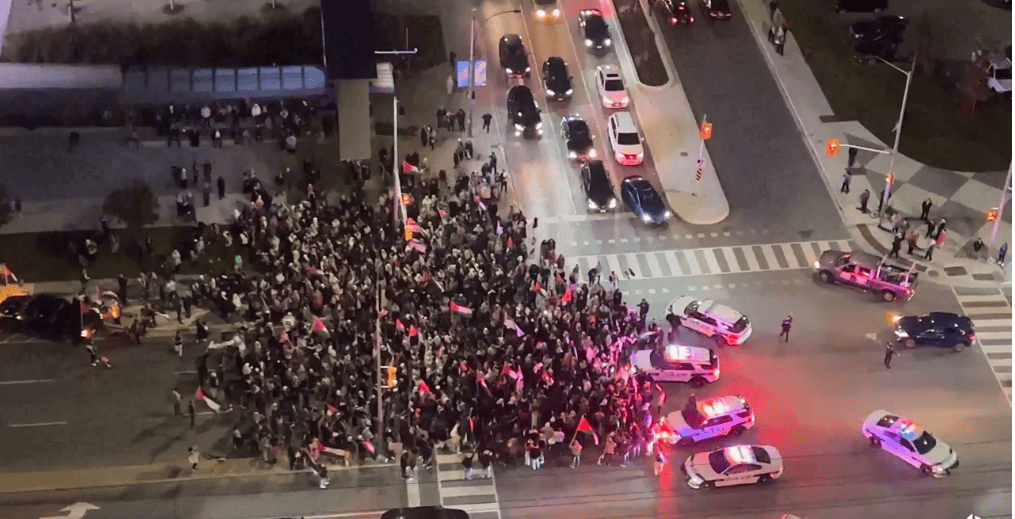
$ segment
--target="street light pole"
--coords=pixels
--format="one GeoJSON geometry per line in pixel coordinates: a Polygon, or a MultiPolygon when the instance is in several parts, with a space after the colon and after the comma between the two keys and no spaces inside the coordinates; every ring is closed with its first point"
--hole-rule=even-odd
{"type": "MultiPolygon", "coordinates": [[[[697,172],[704,169],[704,159],[703,154],[705,147],[705,137],[699,130],[699,135],[701,138],[698,157],[696,164],[696,179],[694,188],[692,194],[694,196],[698,196],[698,192],[700,187],[701,181],[697,172]]],[[[707,114],[703,114],[702,124],[698,127],[702,129],[707,122],[707,114]]]]}
{"type": "Polygon", "coordinates": [[[398,109],[399,105],[397,96],[393,96],[393,156],[392,158],[394,178],[394,222],[396,234],[401,232],[399,225],[400,222],[404,223],[404,218],[400,177],[402,167],[398,152],[398,109]]]}
{"type": "MultiPolygon", "coordinates": [[[[467,136],[470,140],[473,136],[474,93],[475,73],[476,21],[476,8],[472,8],[472,12],[470,36],[470,49],[468,73],[468,83],[469,87],[468,94],[468,127],[467,136]]],[[[451,65],[456,68],[456,63],[451,65]]]]}
{"type": "Polygon", "coordinates": [[[1001,220],[1003,215],[1004,207],[1007,201],[1008,193],[1012,188],[1011,186],[1012,178],[1012,164],[1010,163],[1009,169],[1006,180],[1003,186],[1000,201],[998,205],[998,213],[993,226],[990,241],[989,248],[992,248],[996,242],[996,238],[1001,220]]]}
{"type": "Polygon", "coordinates": [[[903,121],[908,100],[908,95],[910,88],[913,75],[915,71],[916,57],[916,53],[914,53],[913,60],[913,65],[910,71],[905,71],[890,62],[880,57],[876,58],[887,64],[907,77],[902,103],[898,120],[895,129],[895,133],[894,142],[891,153],[887,179],[881,203],[882,206],[886,205],[891,193],[892,184],[894,180],[894,171],[895,161],[899,146],[903,121]]]}

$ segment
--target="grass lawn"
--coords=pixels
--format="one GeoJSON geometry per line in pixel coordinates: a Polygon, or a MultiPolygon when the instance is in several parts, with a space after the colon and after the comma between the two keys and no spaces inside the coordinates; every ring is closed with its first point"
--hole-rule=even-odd
{"type": "Polygon", "coordinates": [[[670,80],[664,65],[652,31],[641,8],[639,0],[614,0],[619,13],[624,9],[632,9],[624,14],[618,14],[618,18],[629,51],[633,61],[640,81],[644,84],[650,86],[663,86],[670,80]]]}
{"type": "MultiPolygon", "coordinates": [[[[70,257],[68,250],[68,241],[72,239],[83,249],[82,243],[90,234],[85,232],[45,232],[41,233],[0,234],[0,263],[5,263],[19,278],[29,282],[79,280],[81,267],[77,260],[70,257]]],[[[155,264],[157,274],[162,272],[157,268],[176,246],[181,246],[192,228],[186,227],[154,227],[130,231],[117,231],[122,243],[118,254],[112,254],[108,244],[100,243],[96,261],[87,269],[92,279],[113,278],[122,273],[129,277],[136,276],[142,268],[150,271],[155,264]],[[155,258],[138,260],[138,248],[151,236],[155,258]]],[[[234,241],[234,251],[227,250],[220,239],[215,245],[206,245],[204,256],[195,264],[185,260],[181,270],[181,274],[201,274],[231,271],[235,255],[239,251],[245,266],[250,266],[245,250],[234,241]]]]}
{"type": "MultiPolygon", "coordinates": [[[[998,98],[978,104],[972,117],[961,113],[962,98],[958,91],[919,68],[912,82],[900,144],[900,152],[919,162],[944,169],[977,172],[1006,170],[1011,158],[1012,146],[1011,102],[998,98]]],[[[893,131],[901,105],[906,77],[883,63],[865,65],[855,63],[846,25],[833,22],[827,2],[814,0],[780,0],[779,4],[792,26],[792,31],[838,119],[843,120],[857,120],[882,141],[890,145],[895,141],[893,131]]]]}

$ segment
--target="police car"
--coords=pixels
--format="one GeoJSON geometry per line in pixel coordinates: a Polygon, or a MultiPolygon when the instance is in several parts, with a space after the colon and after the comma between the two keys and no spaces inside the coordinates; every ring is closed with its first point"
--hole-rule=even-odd
{"type": "Polygon", "coordinates": [[[738,345],[744,343],[752,333],[751,325],[746,316],[727,306],[719,304],[712,300],[698,300],[690,296],[682,296],[673,300],[667,308],[667,320],[674,326],[682,325],[710,337],[720,338],[730,345],[738,345]]]}
{"type": "Polygon", "coordinates": [[[912,420],[881,410],[876,410],[863,421],[862,432],[874,447],[880,447],[913,466],[921,469],[925,474],[937,477],[943,477],[950,474],[950,470],[958,466],[957,454],[946,444],[938,440],[912,420]]]}
{"type": "Polygon", "coordinates": [[[665,420],[665,425],[660,436],[671,444],[688,445],[700,441],[721,436],[740,436],[745,430],[754,426],[755,418],[749,405],[743,397],[731,395],[711,398],[695,403],[691,401],[683,410],[670,413],[665,420]]]}
{"type": "Polygon", "coordinates": [[[662,348],[637,351],[630,357],[631,371],[644,373],[656,382],[687,382],[693,387],[699,388],[708,383],[717,381],[720,373],[718,359],[714,351],[707,348],[671,344],[662,348]]]}
{"type": "Polygon", "coordinates": [[[687,482],[690,487],[695,489],[768,482],[780,477],[784,470],[780,453],[775,447],[769,446],[737,445],[709,452],[697,453],[687,459],[680,469],[687,475],[687,482]]]}

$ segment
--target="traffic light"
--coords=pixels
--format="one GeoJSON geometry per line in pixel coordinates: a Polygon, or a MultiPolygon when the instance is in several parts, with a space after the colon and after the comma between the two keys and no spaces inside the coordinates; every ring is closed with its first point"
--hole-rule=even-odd
{"type": "Polygon", "coordinates": [[[830,157],[834,157],[838,154],[840,147],[840,141],[837,139],[832,139],[828,141],[826,149],[827,155],[830,157]]]}
{"type": "Polygon", "coordinates": [[[391,389],[397,386],[397,368],[393,366],[383,366],[382,368],[383,372],[386,376],[386,388],[391,389]]]}
{"type": "Polygon", "coordinates": [[[703,140],[709,140],[712,134],[712,130],[713,126],[712,123],[708,123],[706,122],[701,125],[700,129],[700,133],[703,140]]]}
{"type": "Polygon", "coordinates": [[[894,175],[893,173],[889,173],[887,177],[887,184],[890,185],[894,185],[894,175]]]}
{"type": "Polygon", "coordinates": [[[999,208],[990,208],[986,213],[986,221],[990,222],[997,221],[999,213],[999,208]]]}

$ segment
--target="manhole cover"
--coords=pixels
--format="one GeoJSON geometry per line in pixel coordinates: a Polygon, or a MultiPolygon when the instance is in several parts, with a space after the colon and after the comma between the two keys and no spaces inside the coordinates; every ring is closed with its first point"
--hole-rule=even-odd
{"type": "Polygon", "coordinates": [[[949,276],[959,276],[967,274],[966,268],[959,266],[953,267],[946,267],[942,270],[949,276]]]}

